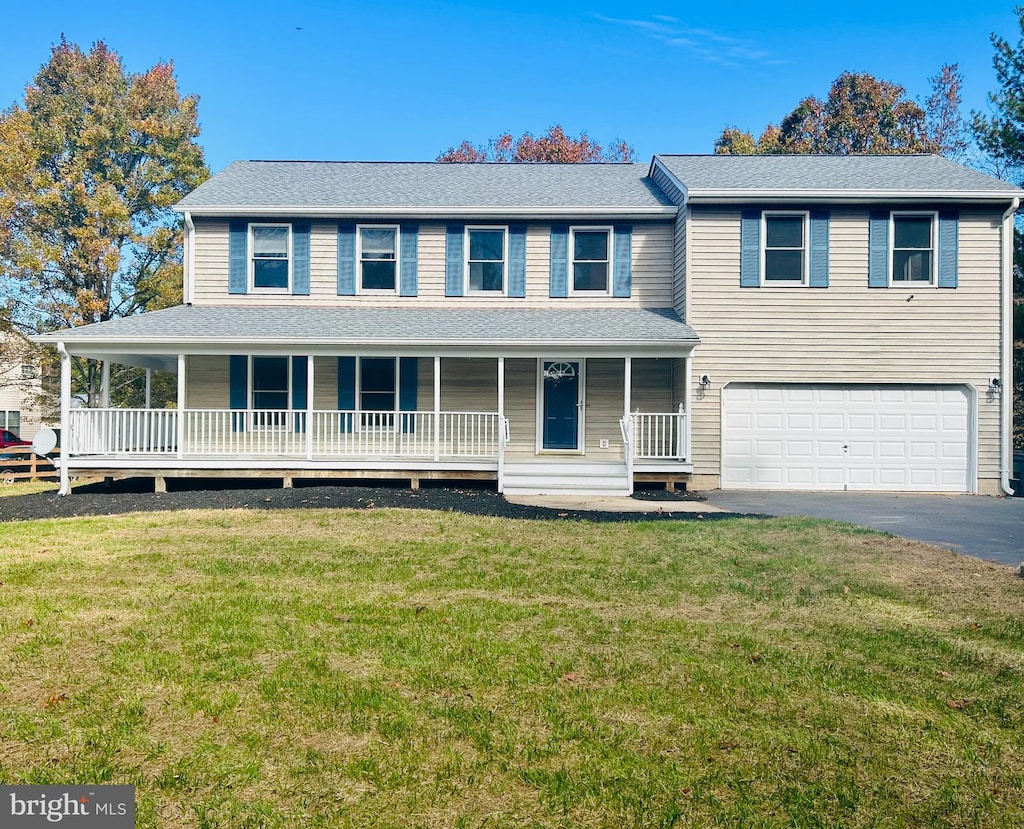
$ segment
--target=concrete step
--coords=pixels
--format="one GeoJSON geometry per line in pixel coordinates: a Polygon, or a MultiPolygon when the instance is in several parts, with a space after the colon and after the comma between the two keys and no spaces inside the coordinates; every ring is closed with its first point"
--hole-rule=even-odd
{"type": "Polygon", "coordinates": [[[503,492],[508,495],[629,495],[630,489],[624,462],[593,462],[541,461],[534,463],[518,463],[506,464],[503,479],[503,492]]]}

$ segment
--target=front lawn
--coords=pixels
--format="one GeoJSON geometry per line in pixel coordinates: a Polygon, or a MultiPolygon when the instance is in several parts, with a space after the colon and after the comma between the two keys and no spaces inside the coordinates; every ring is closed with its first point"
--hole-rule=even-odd
{"type": "Polygon", "coordinates": [[[1021,827],[1024,822],[1024,582],[1005,568],[843,525],[794,519],[601,524],[509,520],[406,510],[182,512],[0,524],[0,781],[7,783],[135,783],[141,827],[671,827],[1021,827]]]}

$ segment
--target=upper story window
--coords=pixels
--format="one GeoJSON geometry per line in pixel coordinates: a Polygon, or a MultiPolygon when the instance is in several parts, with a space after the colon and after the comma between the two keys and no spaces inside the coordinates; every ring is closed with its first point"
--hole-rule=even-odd
{"type": "Polygon", "coordinates": [[[370,292],[387,292],[392,293],[397,290],[398,270],[398,262],[397,258],[399,230],[397,226],[360,226],[358,233],[358,261],[360,290],[370,292]]]}
{"type": "Polygon", "coordinates": [[[807,262],[808,214],[804,212],[765,212],[762,217],[763,223],[762,273],[764,282],[782,282],[798,284],[805,284],[807,275],[807,262]]]}
{"type": "Polygon", "coordinates": [[[506,246],[507,235],[505,228],[485,227],[468,227],[466,231],[467,269],[468,282],[467,293],[503,293],[505,289],[505,280],[507,255],[506,246]]]}
{"type": "Polygon", "coordinates": [[[934,279],[934,261],[936,218],[935,213],[893,213],[891,217],[892,226],[890,259],[891,263],[891,279],[892,283],[905,282],[915,282],[932,283],[934,279]]]}
{"type": "Polygon", "coordinates": [[[571,228],[569,242],[571,260],[572,292],[585,292],[608,293],[609,289],[611,265],[611,228],[571,228]]]}
{"type": "Polygon", "coordinates": [[[290,225],[252,224],[250,228],[251,240],[251,283],[254,291],[287,292],[290,287],[290,225]]]}

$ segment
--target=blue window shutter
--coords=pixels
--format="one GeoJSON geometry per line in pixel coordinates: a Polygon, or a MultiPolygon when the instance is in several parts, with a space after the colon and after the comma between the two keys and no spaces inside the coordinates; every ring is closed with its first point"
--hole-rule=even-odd
{"type": "Polygon", "coordinates": [[[247,245],[248,235],[248,224],[243,221],[232,221],[229,226],[229,294],[246,294],[248,281],[247,245]]]}
{"type": "Polygon", "coordinates": [[[631,241],[632,227],[624,225],[614,226],[613,259],[613,297],[631,297],[631,241]]]}
{"type": "Polygon", "coordinates": [[[938,257],[938,288],[956,288],[958,284],[958,233],[959,215],[957,210],[944,210],[939,212],[938,257]]]}
{"type": "Polygon", "coordinates": [[[568,297],[568,225],[552,225],[551,230],[550,255],[550,270],[549,297],[568,297]]]}
{"type": "Polygon", "coordinates": [[[508,297],[525,298],[526,235],[527,231],[526,226],[518,225],[509,227],[509,260],[508,297]]]}
{"type": "Polygon", "coordinates": [[[351,224],[339,224],[338,229],[337,276],[337,295],[342,296],[355,296],[355,226],[351,224]]]}
{"type": "MultiPolygon", "coordinates": [[[[248,406],[248,357],[244,355],[230,355],[229,360],[229,405],[232,410],[245,410],[248,406]]],[[[245,431],[245,414],[239,413],[232,415],[232,431],[245,431]]]]}
{"type": "MultiPolygon", "coordinates": [[[[340,412],[350,412],[356,408],[356,357],[337,357],[337,404],[340,412]]],[[[340,432],[349,432],[353,431],[353,415],[341,414],[340,419],[340,432]]]]}
{"type": "Polygon", "coordinates": [[[400,282],[400,296],[417,297],[418,285],[418,225],[402,225],[400,229],[401,243],[400,282]]]}
{"type": "Polygon", "coordinates": [[[292,266],[293,270],[292,283],[292,294],[308,296],[310,292],[310,237],[311,227],[307,222],[303,224],[292,224],[292,266]]]}
{"type": "Polygon", "coordinates": [[[740,287],[760,287],[760,236],[761,210],[749,209],[741,212],[741,230],[740,287]]]}
{"type": "Polygon", "coordinates": [[[464,269],[463,254],[464,225],[448,225],[446,233],[446,296],[455,297],[463,296],[464,269]]]}
{"type": "MultiPolygon", "coordinates": [[[[399,361],[399,410],[405,412],[415,412],[417,408],[418,374],[418,357],[401,357],[399,361]]],[[[402,432],[410,433],[415,431],[415,418],[411,416],[402,416],[402,432]]]]}
{"type": "Polygon", "coordinates": [[[829,280],[829,227],[830,215],[828,211],[811,211],[810,215],[809,246],[809,287],[828,288],[829,280]]]}
{"type": "Polygon", "coordinates": [[[292,356],[292,393],[291,408],[299,413],[295,415],[295,432],[305,432],[305,422],[308,397],[308,383],[307,362],[308,358],[304,356],[292,356]]]}
{"type": "Polygon", "coordinates": [[[888,211],[871,211],[869,217],[869,265],[868,284],[869,288],[884,288],[889,286],[888,261],[888,253],[889,243],[888,238],[890,215],[888,211]]]}

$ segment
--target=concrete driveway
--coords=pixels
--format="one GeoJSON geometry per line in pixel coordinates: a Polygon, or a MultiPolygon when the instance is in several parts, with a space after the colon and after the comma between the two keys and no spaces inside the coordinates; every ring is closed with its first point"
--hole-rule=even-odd
{"type": "Polygon", "coordinates": [[[1002,498],[981,496],[846,492],[778,492],[718,490],[707,493],[709,504],[734,512],[776,515],[801,515],[843,521],[946,547],[957,552],[1016,566],[1024,562],[1024,498],[1002,498]]]}

